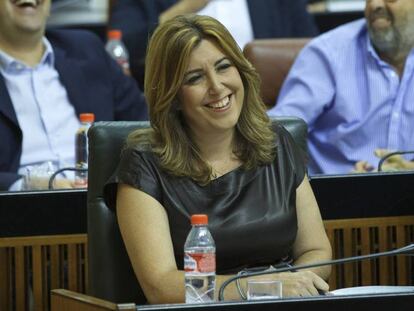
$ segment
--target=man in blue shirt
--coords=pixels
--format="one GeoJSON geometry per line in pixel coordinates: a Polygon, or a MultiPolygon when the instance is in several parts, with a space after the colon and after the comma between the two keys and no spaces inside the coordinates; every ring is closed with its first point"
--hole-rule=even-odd
{"type": "Polygon", "coordinates": [[[359,20],[339,27],[312,40],[302,51],[295,62],[283,86],[276,106],[268,111],[269,115],[294,115],[302,118],[309,124],[309,149],[310,157],[309,174],[328,173],[346,173],[356,170],[370,170],[378,164],[379,159],[374,154],[376,149],[401,150],[414,149],[414,0],[366,0],[365,20],[359,20]]]}
{"type": "MultiPolygon", "coordinates": [[[[74,166],[74,154],[75,134],[80,125],[79,113],[88,112],[95,114],[95,120],[147,120],[147,110],[142,92],[138,89],[134,80],[124,75],[120,67],[107,55],[102,44],[98,38],[88,32],[65,30],[45,32],[46,21],[50,11],[50,0],[0,0],[0,135],[2,139],[2,147],[0,153],[0,190],[19,190],[22,175],[27,168],[50,161],[58,168],[65,166],[74,166]]],[[[61,187],[69,187],[71,183],[63,182],[61,187]]]]}

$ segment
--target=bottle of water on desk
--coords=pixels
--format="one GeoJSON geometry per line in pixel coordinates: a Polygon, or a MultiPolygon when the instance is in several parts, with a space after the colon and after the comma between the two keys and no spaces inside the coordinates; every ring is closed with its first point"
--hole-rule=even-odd
{"type": "Polygon", "coordinates": [[[184,259],[185,281],[185,299],[186,303],[201,303],[214,301],[215,287],[215,280],[216,276],[215,269],[216,265],[215,258],[215,244],[208,227],[208,219],[207,215],[202,214],[198,215],[192,215],[191,220],[192,228],[187,237],[184,247],[184,259]]]}
{"type": "MultiPolygon", "coordinates": [[[[76,169],[88,169],[88,138],[87,133],[90,127],[94,121],[95,117],[93,113],[81,113],[80,116],[81,125],[76,133],[75,142],[75,153],[76,169]]],[[[75,187],[87,187],[88,179],[88,171],[75,171],[75,187]]]]}
{"type": "Polygon", "coordinates": [[[105,46],[105,48],[109,55],[121,66],[123,70],[126,75],[130,75],[129,53],[126,47],[122,41],[122,32],[119,30],[109,30],[107,36],[108,36],[108,40],[105,46]]]}

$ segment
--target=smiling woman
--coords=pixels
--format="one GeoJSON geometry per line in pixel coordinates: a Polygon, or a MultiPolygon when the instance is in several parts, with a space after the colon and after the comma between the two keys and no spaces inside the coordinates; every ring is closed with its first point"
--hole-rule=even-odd
{"type": "MultiPolygon", "coordinates": [[[[256,71],[246,59],[225,27],[212,17],[190,15],[176,17],[160,25],[151,38],[146,59],[145,91],[150,113],[151,129],[132,132],[117,170],[105,189],[105,196],[108,206],[116,209],[121,232],[133,267],[149,303],[171,303],[184,301],[183,247],[193,214],[208,214],[209,226],[217,245],[217,287],[243,268],[288,262],[303,263],[329,259],[331,252],[318,209],[306,176],[303,154],[285,129],[277,125],[273,130],[264,105],[259,96],[259,80],[256,71]]],[[[308,296],[329,289],[325,280],[329,274],[329,267],[301,272],[282,274],[271,277],[284,282],[284,296],[308,296]]],[[[235,287],[229,286],[225,296],[229,299],[241,299],[235,287]]]]}
{"type": "MultiPolygon", "coordinates": [[[[189,176],[204,184],[216,177],[241,165],[245,168],[251,168],[260,164],[268,163],[273,159],[274,135],[258,91],[259,80],[256,71],[244,57],[234,40],[225,27],[212,18],[196,17],[198,24],[189,18],[176,19],[165,27],[159,27],[153,37],[147,54],[146,67],[145,93],[154,130],[154,151],[159,154],[162,167],[177,176],[189,176]]],[[[146,138],[139,132],[131,137],[131,144],[146,138]]]]}
{"type": "MultiPolygon", "coordinates": [[[[211,147],[208,141],[204,143],[205,140],[220,142],[226,140],[232,142],[235,127],[239,118],[243,106],[244,96],[244,87],[239,73],[237,69],[227,57],[221,52],[213,41],[207,39],[202,41],[193,51],[189,59],[188,70],[185,74],[183,85],[177,96],[178,104],[184,118],[194,140],[198,142],[199,147],[214,170],[223,173],[234,168],[233,165],[227,168],[216,169],[215,165],[220,165],[220,163],[212,163],[210,159],[214,156],[215,151],[211,147]]],[[[237,158],[231,158],[236,166],[238,163],[237,158]]],[[[227,150],[227,154],[231,154],[231,150],[227,150]]]]}

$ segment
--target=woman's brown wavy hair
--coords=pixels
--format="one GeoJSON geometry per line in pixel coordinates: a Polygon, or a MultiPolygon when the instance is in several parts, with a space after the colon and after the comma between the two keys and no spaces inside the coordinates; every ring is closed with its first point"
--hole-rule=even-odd
{"type": "Polygon", "coordinates": [[[275,136],[259,93],[260,85],[260,80],[256,71],[244,56],[237,44],[226,28],[219,22],[211,17],[195,15],[182,15],[174,18],[158,26],[151,38],[148,47],[145,68],[145,94],[149,109],[149,114],[151,129],[134,131],[128,138],[128,146],[133,146],[137,144],[149,144],[154,152],[158,155],[161,167],[169,173],[178,176],[187,176],[202,184],[206,184],[213,178],[211,166],[203,160],[198,147],[188,134],[189,130],[183,117],[177,107],[177,95],[182,85],[192,51],[205,39],[210,40],[217,45],[230,60],[238,70],[244,85],[245,95],[243,106],[236,128],[234,148],[234,153],[242,161],[244,169],[250,169],[272,161],[274,157],[275,136]]]}

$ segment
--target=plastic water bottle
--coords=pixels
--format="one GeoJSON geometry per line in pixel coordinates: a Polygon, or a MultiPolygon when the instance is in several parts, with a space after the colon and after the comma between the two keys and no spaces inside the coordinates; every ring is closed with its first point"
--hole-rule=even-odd
{"type": "Polygon", "coordinates": [[[108,36],[108,40],[105,46],[105,48],[108,53],[122,68],[125,74],[130,75],[129,53],[126,47],[122,41],[122,32],[119,30],[109,30],[107,36],[108,36]]]}
{"type": "MultiPolygon", "coordinates": [[[[90,127],[94,121],[95,117],[93,113],[81,113],[80,116],[81,125],[76,133],[75,142],[75,154],[76,168],[81,169],[88,169],[88,138],[87,133],[90,127]]],[[[88,175],[87,171],[83,172],[75,171],[75,187],[87,187],[88,181],[88,175]]]]}
{"type": "Polygon", "coordinates": [[[184,259],[185,281],[185,303],[199,303],[212,302],[214,301],[216,273],[215,248],[215,244],[208,227],[208,215],[200,214],[198,215],[192,215],[191,220],[192,228],[187,237],[184,247],[184,259]]]}

